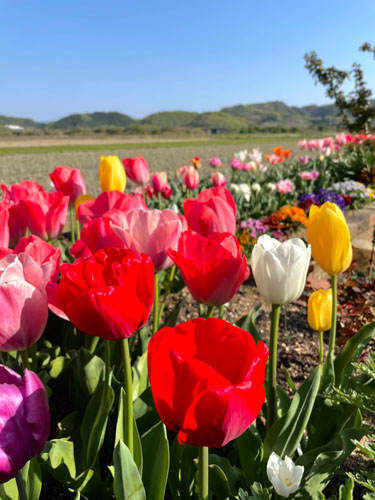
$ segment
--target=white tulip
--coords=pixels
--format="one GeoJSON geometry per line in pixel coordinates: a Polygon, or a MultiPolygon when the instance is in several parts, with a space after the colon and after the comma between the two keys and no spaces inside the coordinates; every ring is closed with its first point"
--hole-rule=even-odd
{"type": "Polygon", "coordinates": [[[248,150],[242,150],[237,153],[234,154],[234,157],[238,159],[241,163],[244,163],[247,158],[248,154],[248,150]]]}
{"type": "Polygon", "coordinates": [[[272,192],[274,192],[276,189],[276,185],[277,184],[273,183],[270,182],[266,184],[266,187],[272,192]]]}
{"type": "Polygon", "coordinates": [[[249,184],[244,183],[240,183],[238,186],[239,190],[238,194],[242,196],[248,201],[250,200],[251,190],[251,188],[249,184]]]}
{"type": "Polygon", "coordinates": [[[306,246],[304,242],[298,238],[294,238],[281,243],[281,242],[267,235],[261,235],[257,241],[251,255],[251,266],[256,284],[260,294],[273,304],[281,305],[289,303],[299,298],[305,288],[306,277],[311,256],[311,249],[310,245],[306,246]]]}
{"type": "Polygon", "coordinates": [[[234,193],[234,194],[238,194],[239,190],[239,186],[236,184],[230,184],[230,191],[234,193]]]}
{"type": "Polygon", "coordinates": [[[261,187],[259,183],[253,183],[252,186],[251,185],[253,191],[258,192],[261,190],[261,187]]]}
{"type": "Polygon", "coordinates": [[[295,492],[296,492],[300,485],[304,471],[304,467],[295,465],[292,459],[287,456],[286,455],[283,461],[274,451],[270,456],[267,463],[267,475],[277,494],[286,497],[295,492]]]}

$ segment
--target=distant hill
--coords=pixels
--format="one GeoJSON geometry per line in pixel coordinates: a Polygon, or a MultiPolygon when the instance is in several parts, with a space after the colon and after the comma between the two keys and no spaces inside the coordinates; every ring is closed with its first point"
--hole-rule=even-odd
{"type": "Polygon", "coordinates": [[[142,130],[146,133],[156,129],[194,128],[209,129],[219,129],[227,131],[238,131],[243,130],[279,128],[290,129],[304,129],[320,127],[336,128],[340,122],[335,105],[318,106],[314,105],[301,107],[289,106],[280,101],[271,101],[271,102],[225,107],[218,111],[200,113],[185,111],[167,111],[150,114],[141,120],[137,120],[127,115],[116,112],[99,112],[80,114],[73,114],[56,121],[46,124],[38,123],[29,119],[6,117],[0,115],[0,125],[19,125],[24,127],[43,128],[60,130],[89,129],[108,127],[138,130],[142,130]]]}
{"type": "Polygon", "coordinates": [[[95,113],[77,114],[72,114],[48,125],[54,129],[62,129],[85,128],[94,128],[100,126],[111,126],[126,127],[132,124],[135,120],[129,116],[118,112],[93,112],[95,113]]]}

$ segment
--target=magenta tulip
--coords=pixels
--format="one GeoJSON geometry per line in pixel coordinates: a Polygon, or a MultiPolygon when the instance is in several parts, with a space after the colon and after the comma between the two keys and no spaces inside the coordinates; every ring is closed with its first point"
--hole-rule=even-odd
{"type": "Polygon", "coordinates": [[[71,206],[73,206],[78,197],[82,195],[86,194],[86,188],[84,179],[79,169],[74,169],[68,166],[62,166],[57,168],[49,175],[57,191],[59,191],[64,195],[69,197],[69,202],[71,206]]]}
{"type": "Polygon", "coordinates": [[[200,193],[196,199],[189,199],[184,201],[184,209],[186,218],[191,229],[205,236],[213,232],[228,232],[235,235],[236,229],[236,205],[230,192],[226,189],[222,187],[217,187],[204,190],[200,193]]]}
{"type": "Polygon", "coordinates": [[[134,210],[125,214],[122,223],[122,227],[117,226],[112,223],[113,230],[122,240],[127,248],[138,254],[144,253],[150,256],[153,262],[156,271],[168,268],[172,266],[172,262],[167,255],[167,248],[177,249],[178,241],[180,237],[182,225],[178,215],[174,212],[170,210],[152,210],[148,211],[134,210]]]}
{"type": "Polygon", "coordinates": [[[47,263],[40,265],[29,255],[25,253],[10,254],[0,259],[0,351],[23,350],[37,341],[44,331],[48,316],[48,303],[46,287],[51,270],[51,264],[47,263]]]}
{"type": "Polygon", "coordinates": [[[14,371],[4,365],[0,365],[0,483],[4,483],[15,477],[20,469],[31,459],[38,455],[43,449],[49,435],[50,423],[50,414],[45,389],[41,381],[35,373],[26,369],[23,378],[14,371]]]}
{"type": "Polygon", "coordinates": [[[140,209],[147,210],[147,206],[142,197],[142,195],[136,194],[132,195],[123,193],[118,191],[110,191],[101,193],[95,200],[84,201],[77,208],[79,223],[84,224],[91,220],[96,219],[101,217],[109,211],[113,209],[118,209],[124,212],[136,209],[140,209]]]}
{"type": "Polygon", "coordinates": [[[138,185],[143,186],[147,184],[150,179],[150,173],[148,165],[146,161],[141,154],[134,158],[127,158],[122,160],[124,165],[126,174],[129,179],[138,185]]]}

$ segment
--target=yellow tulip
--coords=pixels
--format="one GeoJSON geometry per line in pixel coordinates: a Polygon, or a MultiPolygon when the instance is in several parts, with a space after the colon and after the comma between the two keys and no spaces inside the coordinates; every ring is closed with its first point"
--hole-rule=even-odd
{"type": "Polygon", "coordinates": [[[126,184],[126,176],[124,168],[120,160],[117,156],[101,156],[101,161],[99,167],[99,175],[101,188],[103,192],[111,191],[114,190],[122,192],[124,191],[126,184]]]}
{"type": "Polygon", "coordinates": [[[80,204],[90,200],[94,200],[95,199],[91,196],[86,194],[82,194],[77,197],[75,204],[75,210],[77,220],[78,218],[78,208],[80,204]]]}
{"type": "Polygon", "coordinates": [[[308,321],[309,325],[313,330],[318,331],[326,331],[331,328],[332,318],[332,289],[326,290],[321,289],[312,293],[309,298],[308,303],[308,321]]]}
{"type": "Polygon", "coordinates": [[[340,208],[335,203],[326,202],[321,206],[311,205],[307,228],[307,241],[311,246],[312,256],[319,266],[331,276],[339,274],[346,270],[350,266],[352,259],[352,248],[350,238],[350,233],[344,216],[340,208]]]}

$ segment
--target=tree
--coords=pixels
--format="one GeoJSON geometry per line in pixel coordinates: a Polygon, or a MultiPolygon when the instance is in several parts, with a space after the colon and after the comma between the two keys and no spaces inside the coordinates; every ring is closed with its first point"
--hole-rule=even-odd
{"type": "MultiPolygon", "coordinates": [[[[371,89],[367,88],[367,84],[364,80],[363,71],[359,63],[353,63],[351,70],[347,71],[340,70],[332,66],[325,68],[321,59],[319,59],[316,53],[313,51],[305,54],[305,66],[314,78],[316,83],[321,83],[326,89],[326,94],[329,98],[334,99],[344,126],[351,132],[358,132],[363,130],[367,133],[371,125],[371,121],[375,118],[375,103],[369,98],[373,95],[371,89]],[[342,87],[345,81],[350,80],[352,77],[354,81],[354,88],[351,92],[344,94],[342,87]]],[[[358,49],[364,52],[371,52],[375,59],[375,47],[366,42],[358,49]]]]}

